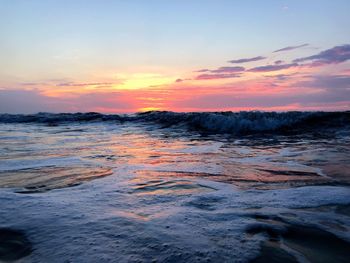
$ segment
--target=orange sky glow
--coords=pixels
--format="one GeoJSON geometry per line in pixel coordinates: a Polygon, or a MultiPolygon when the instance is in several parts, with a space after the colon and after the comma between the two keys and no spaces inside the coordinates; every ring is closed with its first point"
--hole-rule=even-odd
{"type": "Polygon", "coordinates": [[[141,1],[136,5],[128,1],[111,1],[102,5],[95,1],[14,1],[4,3],[1,17],[2,31],[0,45],[0,113],[73,112],[131,113],[150,110],[191,111],[229,111],[252,110],[278,111],[297,110],[325,110],[330,111],[350,109],[350,58],[348,1],[336,4],[326,1],[317,4],[318,12],[310,1],[289,1],[283,5],[275,1],[258,1],[253,5],[243,2],[238,5],[229,0],[219,4],[215,1],[189,1],[185,4],[177,2],[153,1],[147,4],[141,1]]]}

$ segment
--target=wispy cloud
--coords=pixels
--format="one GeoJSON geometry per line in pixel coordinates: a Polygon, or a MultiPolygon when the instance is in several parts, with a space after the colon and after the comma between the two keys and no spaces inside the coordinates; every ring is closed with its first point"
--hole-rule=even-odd
{"type": "Polygon", "coordinates": [[[308,65],[313,66],[320,66],[330,64],[336,64],[344,62],[348,60],[350,60],[350,44],[344,44],[346,45],[336,46],[334,47],[323,51],[318,54],[311,56],[295,59],[293,62],[297,63],[302,62],[308,61],[312,61],[312,63],[308,65]]]}
{"type": "Polygon", "coordinates": [[[289,63],[291,64],[286,64],[268,65],[255,67],[248,70],[246,71],[253,72],[268,72],[281,70],[290,68],[298,66],[298,64],[296,63],[289,63]]]}
{"type": "Polygon", "coordinates": [[[216,69],[211,70],[209,69],[203,69],[195,71],[195,72],[202,73],[206,72],[211,73],[230,73],[241,72],[245,71],[245,68],[240,66],[232,66],[234,67],[228,66],[224,66],[216,69]]]}
{"type": "MultiPolygon", "coordinates": [[[[337,65],[343,62],[350,61],[350,43],[333,47],[323,51],[312,51],[308,56],[300,57],[282,57],[288,53],[281,53],[277,59],[272,55],[268,60],[261,56],[234,60],[229,62],[237,64],[225,64],[211,68],[203,64],[203,68],[183,75],[172,75],[167,83],[148,85],[141,89],[115,89],[115,84],[127,83],[128,79],[104,78],[74,79],[70,78],[56,79],[48,79],[37,82],[32,81],[14,83],[12,87],[0,89],[0,112],[71,111],[133,112],[146,109],[199,110],[218,110],[267,109],[271,110],[308,109],[348,109],[350,105],[350,71],[346,63],[337,65]],[[332,65],[332,69],[327,71],[322,65],[332,65]],[[239,64],[252,61],[258,61],[252,65],[239,64]]],[[[299,46],[287,47],[276,52],[286,51],[308,45],[304,44],[299,46]]]]}
{"type": "Polygon", "coordinates": [[[267,58],[262,56],[259,56],[250,58],[245,58],[234,60],[227,61],[230,63],[238,64],[239,63],[244,63],[258,61],[266,59],[267,58]]]}
{"type": "Polygon", "coordinates": [[[305,44],[294,46],[290,46],[286,47],[273,51],[273,53],[288,51],[304,47],[308,46],[310,44],[305,43],[305,44]]]}
{"type": "Polygon", "coordinates": [[[136,111],[137,108],[133,102],[133,98],[131,98],[125,94],[118,92],[99,92],[93,91],[86,94],[81,94],[69,98],[61,97],[49,97],[45,95],[38,90],[19,90],[9,89],[7,90],[0,90],[0,113],[8,112],[15,113],[33,113],[42,111],[55,112],[60,112],[64,111],[73,112],[83,111],[81,112],[92,111],[117,112],[124,111],[136,111]]]}
{"type": "Polygon", "coordinates": [[[207,72],[211,70],[208,69],[203,69],[194,71],[195,72],[202,73],[203,72],[207,72]]]}
{"type": "Polygon", "coordinates": [[[212,70],[206,69],[198,71],[196,72],[208,72],[204,74],[201,74],[195,77],[195,80],[208,80],[219,79],[236,78],[240,76],[240,72],[241,73],[245,71],[245,68],[240,66],[236,66],[232,67],[228,66],[223,66],[225,67],[220,67],[216,69],[212,70]]]}
{"type": "Polygon", "coordinates": [[[298,82],[297,85],[303,86],[305,87],[322,88],[322,89],[339,93],[341,89],[341,91],[347,94],[347,96],[342,98],[346,98],[346,97],[350,98],[350,76],[344,75],[327,75],[323,76],[321,75],[311,76],[309,80],[298,82]]]}
{"type": "Polygon", "coordinates": [[[20,85],[25,86],[35,86],[40,85],[44,85],[47,83],[41,82],[22,82],[24,83],[20,83],[20,85]]]}
{"type": "Polygon", "coordinates": [[[76,82],[60,80],[60,82],[56,80],[51,80],[53,81],[39,82],[26,82],[20,83],[20,85],[25,86],[47,86],[66,87],[77,87],[96,86],[109,86],[115,84],[119,84],[123,83],[121,81],[115,82],[76,82]]]}
{"type": "Polygon", "coordinates": [[[56,86],[61,87],[75,87],[92,86],[107,86],[112,85],[115,83],[109,82],[99,82],[85,83],[81,83],[67,82],[63,82],[65,83],[60,83],[56,84],[56,86]]]}
{"type": "Polygon", "coordinates": [[[241,72],[245,70],[245,68],[243,67],[238,66],[236,67],[229,67],[225,66],[227,67],[221,67],[217,69],[208,71],[214,73],[230,73],[241,72]]]}
{"type": "Polygon", "coordinates": [[[217,74],[201,74],[195,77],[197,78],[194,79],[199,80],[207,80],[220,79],[235,78],[240,77],[240,74],[238,73],[224,74],[226,73],[221,73],[217,74]]]}
{"type": "Polygon", "coordinates": [[[269,76],[271,75],[265,76],[264,76],[265,78],[272,79],[276,81],[282,81],[289,80],[294,78],[298,75],[301,75],[298,73],[293,73],[289,74],[281,74],[275,75],[269,76]]]}

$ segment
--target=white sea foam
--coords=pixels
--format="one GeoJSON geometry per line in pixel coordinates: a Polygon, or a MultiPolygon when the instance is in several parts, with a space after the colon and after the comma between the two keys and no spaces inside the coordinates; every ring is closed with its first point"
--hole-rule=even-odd
{"type": "Polygon", "coordinates": [[[232,262],[246,262],[258,255],[261,241],[267,239],[263,234],[251,235],[246,234],[247,228],[260,222],[255,215],[277,217],[287,224],[312,226],[326,230],[350,242],[350,218],[344,214],[338,213],[331,207],[349,204],[350,191],[348,186],[331,186],[334,175],[325,173],[326,177],[322,177],[322,167],[330,161],[328,153],[336,161],[339,169],[346,172],[346,161],[349,150],[344,142],[346,136],[339,139],[326,140],[283,138],[272,143],[265,143],[262,139],[226,140],[221,137],[200,137],[196,134],[182,134],[168,137],[163,130],[155,130],[151,124],[121,125],[116,129],[116,123],[84,123],[84,133],[75,132],[70,134],[65,133],[67,126],[41,127],[39,132],[36,124],[23,126],[16,124],[17,133],[9,137],[14,124],[8,124],[0,132],[3,147],[0,151],[0,176],[16,174],[17,170],[58,166],[70,167],[75,165],[89,168],[91,164],[113,168],[113,175],[87,182],[75,187],[52,190],[48,192],[19,194],[16,189],[0,188],[0,226],[22,230],[26,233],[34,248],[31,254],[19,262],[150,262],[154,260],[161,262],[193,262],[197,261],[232,262]],[[265,186],[267,190],[261,190],[240,179],[247,179],[265,186]],[[288,177],[287,182],[277,180],[278,172],[288,177]],[[295,177],[303,183],[296,185],[288,185],[295,177]],[[313,179],[304,182],[303,172],[313,179]],[[283,187],[273,187],[276,182],[283,187]],[[320,177],[324,186],[319,186],[320,177]],[[40,136],[31,136],[40,132],[40,136]],[[263,182],[263,176],[269,179],[263,182]],[[286,143],[288,139],[295,141],[286,143]]]}
{"type": "MultiPolygon", "coordinates": [[[[177,195],[170,192],[161,192],[144,196],[129,190],[134,188],[127,175],[122,179],[112,176],[71,189],[55,190],[47,194],[20,195],[7,190],[0,190],[1,204],[0,211],[1,215],[0,222],[2,226],[26,230],[36,250],[22,262],[44,261],[57,262],[71,261],[78,262],[94,261],[111,262],[149,261],[153,259],[161,261],[177,260],[184,261],[199,259],[230,261],[235,258],[237,262],[243,262],[255,256],[258,252],[260,236],[247,238],[244,233],[246,227],[256,220],[248,215],[254,211],[261,214],[282,216],[288,212],[294,214],[293,222],[301,224],[310,223],[325,228],[317,222],[325,220],[335,221],[345,227],[350,225],[349,217],[337,215],[331,212],[309,213],[299,209],[305,207],[316,207],[324,205],[347,204],[350,199],[350,190],[344,187],[316,186],[281,190],[259,191],[240,191],[230,185],[202,180],[189,180],[188,184],[196,186],[201,185],[213,190],[194,192],[177,195]]],[[[342,238],[350,239],[349,235],[342,233],[342,238]]],[[[164,183],[172,179],[164,178],[164,183]]],[[[339,235],[337,231],[332,232],[339,235]]]]}
{"type": "Polygon", "coordinates": [[[86,161],[82,161],[81,158],[77,157],[64,157],[60,158],[58,157],[56,158],[50,158],[32,159],[28,159],[6,160],[1,160],[0,163],[0,171],[12,171],[17,170],[30,169],[42,167],[59,166],[70,166],[78,164],[82,165],[83,164],[88,164],[88,162],[86,161]]]}

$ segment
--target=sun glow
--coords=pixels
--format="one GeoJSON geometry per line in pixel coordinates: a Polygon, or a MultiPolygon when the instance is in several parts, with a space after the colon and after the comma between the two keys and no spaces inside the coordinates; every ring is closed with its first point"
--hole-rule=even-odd
{"type": "Polygon", "coordinates": [[[143,107],[145,108],[140,108],[136,111],[141,112],[154,111],[158,111],[162,110],[162,108],[156,107],[143,107]]]}
{"type": "Polygon", "coordinates": [[[115,89],[122,90],[131,90],[144,89],[144,88],[157,86],[169,84],[173,82],[174,82],[175,77],[165,76],[159,74],[149,73],[139,73],[137,74],[133,74],[129,76],[122,76],[124,80],[125,79],[123,83],[114,87],[115,89]]]}

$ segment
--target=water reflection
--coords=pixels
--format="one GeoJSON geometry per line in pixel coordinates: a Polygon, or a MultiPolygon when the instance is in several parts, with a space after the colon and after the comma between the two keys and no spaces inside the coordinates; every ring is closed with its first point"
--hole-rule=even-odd
{"type": "MultiPolygon", "coordinates": [[[[146,174],[153,179],[163,176],[180,179],[195,177],[233,184],[245,189],[250,188],[268,189],[320,184],[349,184],[350,180],[348,156],[350,156],[350,139],[346,137],[331,140],[308,138],[297,140],[289,137],[236,139],[219,136],[202,137],[194,133],[185,133],[169,129],[158,129],[139,124],[92,123],[88,124],[75,124],[50,127],[26,124],[1,124],[0,139],[2,146],[0,153],[0,187],[22,187],[45,190],[75,185],[85,181],[109,175],[113,171],[119,176],[126,167],[135,171],[134,177],[142,183],[146,174]]],[[[180,188],[175,184],[171,188],[180,188]]],[[[169,191],[163,189],[158,191],[169,191]]]]}

